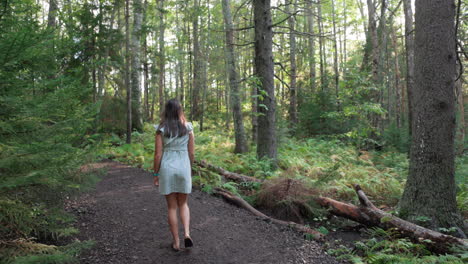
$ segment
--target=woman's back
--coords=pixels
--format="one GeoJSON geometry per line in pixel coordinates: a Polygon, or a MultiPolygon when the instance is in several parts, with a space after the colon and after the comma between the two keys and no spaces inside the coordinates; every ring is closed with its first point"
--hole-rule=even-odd
{"type": "MultiPolygon", "coordinates": [[[[163,154],[160,167],[160,185],[159,187],[160,193],[165,195],[173,192],[186,193],[190,193],[191,189],[191,167],[188,152],[189,133],[193,130],[191,123],[186,123],[187,133],[182,136],[169,137],[165,136],[162,137],[163,143],[163,154]]],[[[164,134],[165,127],[160,127],[156,125],[156,131],[160,131],[162,136],[164,134]]]]}

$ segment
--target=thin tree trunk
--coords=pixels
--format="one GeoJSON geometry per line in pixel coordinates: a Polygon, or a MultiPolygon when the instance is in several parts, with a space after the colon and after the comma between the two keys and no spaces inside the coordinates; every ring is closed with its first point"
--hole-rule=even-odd
{"type": "Polygon", "coordinates": [[[164,9],[164,0],[159,0],[158,3],[158,8],[160,13],[159,16],[160,20],[159,21],[160,25],[159,36],[159,54],[158,58],[159,58],[158,62],[159,78],[158,92],[159,98],[159,113],[163,113],[162,112],[164,108],[164,94],[165,72],[165,44],[164,40],[165,28],[165,24],[164,18],[165,14],[164,9]]]}
{"type": "Polygon", "coordinates": [[[313,34],[314,36],[314,17],[315,15],[314,8],[312,5],[312,1],[314,0],[309,0],[306,2],[307,6],[307,19],[308,33],[310,34],[308,37],[309,52],[308,56],[309,60],[309,74],[311,89],[312,92],[315,92],[316,87],[314,86],[316,85],[315,81],[316,77],[315,52],[315,40],[313,34]]]}
{"type": "MultiPolygon", "coordinates": [[[[148,46],[147,39],[148,35],[147,30],[145,30],[143,36],[143,55],[144,87],[144,110],[143,117],[145,121],[149,120],[149,76],[148,55],[148,46]]],[[[145,0],[144,3],[144,10],[143,23],[146,27],[147,23],[147,12],[148,4],[147,0],[145,0]]]]}
{"type": "Polygon", "coordinates": [[[293,125],[298,123],[297,116],[297,100],[296,81],[297,77],[296,54],[296,47],[295,24],[295,16],[291,15],[295,12],[295,3],[290,0],[286,0],[286,11],[290,17],[288,18],[289,34],[289,46],[290,50],[289,54],[290,60],[290,82],[289,87],[290,95],[289,116],[289,120],[293,125]],[[290,6],[294,5],[292,12],[290,6]]]}
{"type": "MultiPolygon", "coordinates": [[[[415,49],[414,43],[413,20],[413,15],[411,3],[411,0],[403,0],[405,17],[405,36],[406,58],[406,97],[407,99],[408,113],[409,133],[411,137],[412,131],[412,125],[411,127],[413,116],[412,97],[412,92],[414,89],[414,53],[415,49]]],[[[403,100],[403,108],[406,104],[404,98],[403,100]]],[[[402,93],[403,98],[405,95],[405,93],[402,93]]]]}
{"type": "Polygon", "coordinates": [[[131,40],[132,58],[131,64],[132,68],[131,70],[132,108],[132,128],[140,132],[144,131],[143,130],[143,123],[141,109],[141,92],[140,88],[141,80],[141,58],[140,60],[141,52],[140,43],[142,24],[143,8],[141,0],[133,0],[133,11],[134,19],[132,36],[131,40]]]}
{"type": "Polygon", "coordinates": [[[258,103],[258,111],[260,115],[258,119],[258,134],[260,135],[257,140],[257,154],[258,158],[268,158],[272,161],[272,165],[275,169],[277,165],[277,152],[276,131],[275,114],[276,106],[274,90],[274,75],[272,47],[272,38],[273,34],[272,29],[271,11],[270,0],[253,0],[254,11],[255,43],[255,70],[260,79],[261,87],[261,93],[262,97],[259,97],[258,103]]]}
{"type": "MultiPolygon", "coordinates": [[[[100,68],[100,70],[98,76],[98,94],[99,96],[106,92],[105,87],[105,77],[109,58],[110,50],[111,45],[106,45],[106,46],[103,57],[104,57],[103,65],[100,68]]],[[[112,10],[109,29],[113,29],[114,22],[115,18],[115,14],[116,10],[119,10],[119,2],[115,0],[114,5],[114,6],[112,10]]],[[[114,34],[111,34],[110,37],[109,42],[112,42],[114,34]]]]}
{"type": "Polygon", "coordinates": [[[56,20],[58,7],[57,4],[57,0],[49,0],[49,6],[47,24],[47,28],[54,29],[56,28],[56,24],[57,22],[56,20]]]}
{"type": "Polygon", "coordinates": [[[196,13],[193,19],[193,59],[194,63],[193,72],[193,83],[192,94],[191,113],[193,120],[199,120],[201,112],[199,108],[200,108],[200,92],[202,84],[202,73],[200,72],[202,65],[199,38],[198,12],[199,6],[198,0],[194,0],[194,9],[196,13]]]}
{"type": "Polygon", "coordinates": [[[347,53],[347,12],[347,8],[346,1],[343,1],[343,17],[344,21],[343,28],[343,52],[342,71],[342,77],[343,81],[345,79],[346,71],[347,53]]]}
{"type": "Polygon", "coordinates": [[[325,64],[325,58],[324,60],[325,54],[324,40],[323,33],[322,13],[321,10],[321,0],[319,0],[318,3],[318,10],[317,8],[318,14],[318,20],[319,34],[320,64],[320,72],[321,90],[324,91],[326,85],[325,64]]]}
{"type": "Polygon", "coordinates": [[[396,31],[394,26],[392,26],[392,40],[394,52],[394,65],[395,87],[395,101],[396,105],[395,110],[396,123],[398,128],[401,128],[401,107],[402,103],[401,99],[400,74],[399,63],[398,44],[395,30],[396,31]]]}
{"type": "Polygon", "coordinates": [[[126,28],[125,37],[125,53],[126,57],[125,62],[125,83],[127,94],[127,126],[126,143],[129,144],[131,143],[132,123],[132,91],[130,81],[130,37],[129,18],[130,14],[129,13],[129,1],[131,0],[126,0],[125,11],[125,24],[126,28]]]}
{"type": "MultiPolygon", "coordinates": [[[[461,76],[455,83],[455,89],[457,97],[457,103],[459,115],[458,130],[456,134],[457,136],[457,141],[459,144],[456,148],[456,154],[459,155],[463,155],[465,148],[466,124],[465,118],[464,99],[462,80],[461,76]]],[[[457,70],[457,77],[459,74],[459,70],[457,70]]],[[[458,66],[457,64],[457,69],[459,69],[458,66]]]]}
{"type": "Polygon", "coordinates": [[[334,75],[335,87],[335,94],[338,107],[339,105],[339,78],[338,59],[338,55],[337,38],[336,25],[336,21],[335,6],[334,1],[331,1],[332,13],[333,34],[334,55],[334,69],[335,77],[334,75]]]}
{"type": "Polygon", "coordinates": [[[455,5],[454,0],[447,1],[428,0],[424,1],[416,1],[415,32],[415,61],[415,81],[412,95],[414,116],[412,120],[412,138],[409,173],[402,198],[400,202],[400,214],[407,219],[414,220],[419,217],[423,216],[428,218],[427,224],[433,229],[441,227],[448,228],[455,227],[457,235],[464,236],[463,222],[458,210],[456,200],[455,167],[455,153],[454,149],[455,133],[455,106],[456,100],[454,90],[456,71],[455,28],[455,5]]]}
{"type": "Polygon", "coordinates": [[[185,95],[184,90],[185,90],[184,75],[184,66],[183,68],[184,60],[184,54],[182,38],[180,35],[184,36],[185,35],[185,31],[180,28],[179,25],[180,24],[179,17],[179,8],[177,8],[176,13],[177,33],[177,37],[178,59],[177,63],[178,71],[178,76],[175,77],[179,79],[180,92],[179,97],[180,103],[184,106],[185,95]]]}
{"type": "Polygon", "coordinates": [[[222,0],[222,6],[224,18],[226,37],[226,60],[229,82],[231,90],[231,105],[233,110],[233,114],[235,138],[235,146],[234,153],[243,153],[248,151],[246,137],[244,128],[241,108],[241,104],[239,86],[239,80],[238,73],[236,69],[236,59],[234,48],[234,36],[232,19],[229,0],[222,0]]]}
{"type": "Polygon", "coordinates": [[[375,15],[375,6],[373,1],[371,0],[367,0],[368,10],[369,33],[370,41],[370,47],[372,60],[371,64],[372,74],[372,79],[375,85],[376,83],[377,85],[379,78],[378,70],[379,68],[379,58],[377,29],[375,15]]]}

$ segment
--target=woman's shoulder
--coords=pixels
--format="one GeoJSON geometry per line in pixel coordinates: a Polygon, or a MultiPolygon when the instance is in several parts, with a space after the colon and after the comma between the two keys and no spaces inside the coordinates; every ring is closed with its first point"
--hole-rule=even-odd
{"type": "Polygon", "coordinates": [[[187,129],[188,133],[189,132],[193,130],[193,126],[191,122],[186,122],[185,125],[187,129]]]}
{"type": "Polygon", "coordinates": [[[156,132],[161,131],[159,132],[164,132],[164,127],[159,124],[156,124],[152,126],[155,128],[156,132]]]}

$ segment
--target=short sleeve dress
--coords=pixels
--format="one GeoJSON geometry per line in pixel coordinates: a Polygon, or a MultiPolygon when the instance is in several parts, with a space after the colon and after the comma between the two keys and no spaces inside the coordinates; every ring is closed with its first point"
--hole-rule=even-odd
{"type": "MultiPolygon", "coordinates": [[[[186,135],[179,137],[167,137],[163,136],[163,153],[159,173],[159,190],[160,194],[165,195],[176,192],[181,193],[191,193],[192,186],[190,161],[188,153],[188,148],[189,134],[193,129],[192,124],[187,122],[186,125],[188,133],[186,135]]],[[[156,131],[164,132],[164,127],[159,128],[159,125],[154,125],[156,131]]]]}

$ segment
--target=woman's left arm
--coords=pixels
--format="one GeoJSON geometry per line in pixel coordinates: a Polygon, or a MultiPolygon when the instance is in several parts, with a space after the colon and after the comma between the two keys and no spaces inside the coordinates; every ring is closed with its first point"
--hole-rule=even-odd
{"type": "MultiPolygon", "coordinates": [[[[154,161],[154,165],[153,169],[155,173],[158,173],[160,169],[160,165],[162,157],[162,146],[163,148],[162,136],[160,132],[157,132],[155,138],[155,148],[154,161]]],[[[154,185],[159,185],[159,178],[158,176],[154,176],[154,185]]]]}

